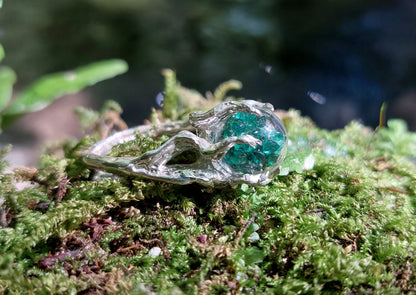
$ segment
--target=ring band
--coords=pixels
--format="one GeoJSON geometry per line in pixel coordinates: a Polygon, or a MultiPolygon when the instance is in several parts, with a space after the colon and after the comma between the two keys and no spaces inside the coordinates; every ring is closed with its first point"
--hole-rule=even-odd
{"type": "Polygon", "coordinates": [[[152,125],[144,125],[118,132],[111,136],[93,145],[83,156],[83,160],[89,167],[120,175],[140,177],[177,184],[184,184],[197,183],[204,186],[217,187],[242,183],[263,185],[269,183],[279,171],[279,167],[285,156],[287,143],[287,135],[283,124],[273,111],[273,105],[266,103],[261,103],[251,100],[227,101],[206,112],[198,111],[190,114],[188,121],[177,121],[152,125]],[[174,135],[158,149],[144,153],[138,157],[114,157],[106,156],[114,145],[134,140],[137,133],[147,136],[156,137],[163,135],[174,135]]]}

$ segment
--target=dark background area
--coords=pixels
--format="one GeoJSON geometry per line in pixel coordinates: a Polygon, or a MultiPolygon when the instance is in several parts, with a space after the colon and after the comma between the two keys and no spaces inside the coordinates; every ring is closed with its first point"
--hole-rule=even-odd
{"type": "Polygon", "coordinates": [[[106,100],[113,99],[119,102],[125,110],[124,117],[130,126],[140,124],[149,115],[151,107],[156,107],[155,97],[163,88],[163,78],[159,72],[164,68],[173,68],[183,85],[203,92],[214,89],[219,83],[232,78],[243,82],[243,89],[234,95],[273,103],[278,108],[296,108],[312,118],[319,126],[326,128],[340,128],[354,119],[373,127],[377,126],[380,107],[384,101],[389,102],[388,117],[401,117],[408,121],[412,129],[416,131],[416,0],[336,0],[257,0],[180,1],[146,0],[62,0],[58,1],[38,0],[5,0],[0,11],[0,41],[5,48],[7,56],[3,63],[15,69],[19,78],[16,89],[20,89],[45,73],[66,70],[98,60],[117,57],[126,60],[131,68],[128,73],[90,88],[88,92],[97,108],[106,100]],[[318,104],[306,95],[308,91],[318,92],[326,98],[326,104],[318,104]]]}

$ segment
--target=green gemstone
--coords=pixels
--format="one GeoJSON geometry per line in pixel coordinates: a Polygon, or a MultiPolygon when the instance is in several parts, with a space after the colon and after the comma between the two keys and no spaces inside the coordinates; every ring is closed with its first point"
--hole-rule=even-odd
{"type": "Polygon", "coordinates": [[[246,174],[260,173],[264,171],[264,169],[271,166],[276,163],[285,144],[285,138],[282,133],[267,124],[266,117],[244,112],[238,112],[228,118],[225,124],[222,136],[225,138],[231,136],[250,135],[262,141],[263,145],[257,145],[253,147],[247,144],[242,144],[236,145],[229,150],[223,158],[223,162],[229,166],[234,170],[246,174]]]}

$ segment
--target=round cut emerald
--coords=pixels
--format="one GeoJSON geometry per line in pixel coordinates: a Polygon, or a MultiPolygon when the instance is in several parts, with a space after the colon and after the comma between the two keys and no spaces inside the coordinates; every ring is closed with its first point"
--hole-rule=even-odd
{"type": "Polygon", "coordinates": [[[253,147],[248,144],[239,144],[232,147],[223,158],[223,162],[229,166],[234,170],[246,174],[261,173],[266,168],[271,166],[276,163],[285,144],[285,138],[283,134],[268,124],[266,117],[244,112],[238,112],[228,118],[225,124],[223,132],[223,138],[231,136],[250,135],[263,142],[253,147]]]}

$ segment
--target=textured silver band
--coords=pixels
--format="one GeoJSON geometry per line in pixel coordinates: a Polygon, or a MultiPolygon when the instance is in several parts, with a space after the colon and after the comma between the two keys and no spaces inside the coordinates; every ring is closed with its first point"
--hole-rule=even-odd
{"type": "Polygon", "coordinates": [[[287,137],[285,129],[282,123],[273,112],[273,107],[269,104],[265,104],[250,100],[224,102],[208,112],[195,112],[190,115],[189,121],[178,121],[153,125],[144,125],[121,131],[93,145],[83,156],[84,161],[89,167],[120,175],[141,177],[178,184],[184,184],[197,183],[205,186],[214,187],[243,183],[254,184],[268,184],[279,171],[279,167],[286,153],[287,137]],[[266,118],[268,122],[284,136],[285,144],[276,162],[262,171],[251,174],[238,172],[223,161],[224,155],[234,146],[244,144],[254,147],[263,143],[252,135],[247,134],[222,138],[222,131],[229,117],[238,112],[245,112],[266,118]],[[112,157],[106,156],[114,145],[134,140],[138,132],[145,136],[157,137],[163,135],[173,136],[159,148],[137,157],[112,157]],[[197,155],[194,161],[181,163],[173,160],[185,152],[197,155]]]}

